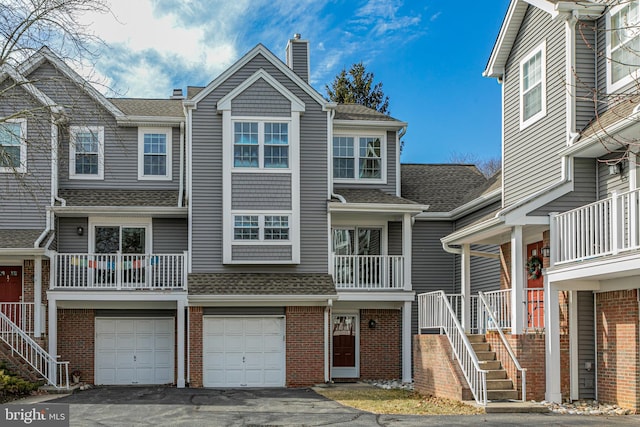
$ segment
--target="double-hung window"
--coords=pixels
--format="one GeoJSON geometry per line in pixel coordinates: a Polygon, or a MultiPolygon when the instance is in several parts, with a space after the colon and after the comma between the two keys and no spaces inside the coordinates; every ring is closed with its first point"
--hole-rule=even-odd
{"type": "Polygon", "coordinates": [[[26,119],[12,119],[4,122],[0,123],[0,173],[10,173],[15,172],[22,173],[26,173],[26,161],[27,148],[26,141],[26,119]]]}
{"type": "Polygon", "coordinates": [[[546,115],[546,60],[545,49],[546,43],[543,43],[533,51],[522,59],[520,63],[520,127],[523,129],[546,115]]]}
{"type": "Polygon", "coordinates": [[[172,132],[171,128],[139,128],[139,153],[138,178],[142,180],[171,180],[171,172],[172,132]]]}
{"type": "Polygon", "coordinates": [[[333,137],[333,178],[339,180],[373,180],[380,181],[383,177],[383,145],[381,137],[365,136],[337,136],[333,137]]]}
{"type": "Polygon", "coordinates": [[[636,0],[631,0],[611,9],[610,17],[607,22],[609,27],[607,33],[609,40],[607,57],[608,56],[609,91],[615,90],[635,80],[638,76],[637,72],[640,67],[640,1],[636,0]]]}
{"type": "Polygon", "coordinates": [[[69,150],[70,158],[70,178],[75,179],[103,179],[104,173],[104,127],[96,127],[72,126],[70,129],[70,146],[69,150]]]}
{"type": "Polygon", "coordinates": [[[233,164],[235,168],[262,168],[266,169],[289,168],[289,124],[285,122],[241,121],[234,121],[233,126],[233,164]]]}
{"type": "Polygon", "coordinates": [[[251,241],[255,242],[264,241],[288,241],[290,237],[289,215],[245,215],[233,215],[233,221],[234,225],[233,236],[234,241],[251,241]]]}

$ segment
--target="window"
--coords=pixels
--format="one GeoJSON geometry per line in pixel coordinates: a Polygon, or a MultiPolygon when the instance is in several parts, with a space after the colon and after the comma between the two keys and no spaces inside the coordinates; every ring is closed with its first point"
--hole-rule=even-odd
{"type": "Polygon", "coordinates": [[[615,90],[629,83],[637,77],[637,71],[640,67],[640,2],[636,0],[626,2],[618,7],[612,8],[610,18],[607,22],[609,26],[607,33],[609,40],[608,48],[609,88],[610,91],[615,90]]]}
{"type": "Polygon", "coordinates": [[[546,76],[545,43],[544,43],[520,61],[520,127],[523,129],[546,115],[546,76]]]}
{"type": "Polygon", "coordinates": [[[70,127],[70,178],[74,179],[103,179],[104,167],[104,127],[74,127],[70,127]]]}
{"type": "Polygon", "coordinates": [[[0,124],[0,172],[6,172],[10,173],[15,172],[22,173],[26,173],[26,155],[27,151],[26,140],[26,119],[12,119],[0,124]]]}
{"type": "Polygon", "coordinates": [[[146,245],[146,227],[95,226],[95,249],[94,253],[99,254],[113,254],[117,253],[128,254],[144,254],[146,245]]]}
{"type": "Polygon", "coordinates": [[[171,178],[172,128],[139,128],[139,171],[138,178],[142,180],[170,180],[171,178]]]}
{"type": "Polygon", "coordinates": [[[333,175],[335,179],[364,180],[382,180],[383,176],[383,147],[382,138],[378,137],[352,136],[335,136],[333,140],[333,175]]]}
{"type": "Polygon", "coordinates": [[[241,168],[289,168],[289,146],[288,123],[276,122],[252,122],[236,121],[234,124],[234,140],[233,161],[234,167],[241,168]]]}
{"type": "Polygon", "coordinates": [[[234,215],[234,226],[233,237],[234,241],[288,241],[290,233],[289,222],[289,215],[234,215]]]}

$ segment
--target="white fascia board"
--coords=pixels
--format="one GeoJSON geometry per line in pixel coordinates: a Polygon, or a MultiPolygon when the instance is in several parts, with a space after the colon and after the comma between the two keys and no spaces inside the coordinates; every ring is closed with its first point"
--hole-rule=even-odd
{"type": "Polygon", "coordinates": [[[417,215],[415,220],[455,220],[473,211],[473,210],[482,208],[501,199],[502,193],[502,188],[498,188],[498,189],[472,200],[471,201],[448,212],[424,212],[417,215]]]}
{"type": "Polygon", "coordinates": [[[0,256],[46,256],[45,249],[43,248],[36,248],[30,247],[32,248],[0,248],[0,256]]]}
{"type": "Polygon", "coordinates": [[[592,2],[559,1],[554,7],[554,11],[552,16],[557,15],[576,12],[577,14],[577,18],[590,19],[597,19],[605,10],[607,6],[593,2],[592,2]]]}
{"type": "Polygon", "coordinates": [[[185,123],[185,117],[181,116],[180,117],[160,116],[133,116],[129,115],[117,118],[117,125],[125,127],[129,126],[134,127],[157,126],[162,126],[179,127],[181,123],[185,123]]]}
{"type": "Polygon", "coordinates": [[[486,77],[493,77],[500,78],[503,76],[507,59],[517,35],[523,18],[526,11],[527,5],[523,0],[512,0],[509,6],[501,27],[497,38],[486,67],[482,75],[486,77]]]}
{"type": "Polygon", "coordinates": [[[66,217],[92,216],[96,215],[115,216],[121,217],[124,216],[144,216],[159,217],[163,216],[168,217],[187,217],[188,213],[188,207],[123,207],[119,206],[99,207],[71,206],[55,206],[50,208],[57,216],[66,217]]]}
{"type": "Polygon", "coordinates": [[[498,216],[504,217],[506,223],[511,224],[527,224],[524,218],[528,213],[537,209],[566,194],[573,190],[573,181],[561,181],[551,185],[536,193],[520,201],[516,204],[508,207],[498,212],[498,216]]]}
{"type": "MultiPolygon", "coordinates": [[[[640,275],[640,253],[636,251],[629,254],[614,256],[602,257],[602,259],[598,259],[582,262],[578,262],[565,265],[557,265],[552,268],[546,268],[544,274],[556,286],[557,282],[582,280],[585,281],[595,281],[608,280],[625,277],[640,275]]],[[[636,281],[634,288],[639,288],[636,281]]]]}
{"type": "Polygon", "coordinates": [[[71,290],[58,291],[54,290],[47,290],[47,296],[49,301],[58,301],[62,300],[73,301],[138,301],[142,302],[153,301],[187,301],[187,291],[173,291],[169,290],[160,292],[136,290],[130,291],[110,291],[88,290],[79,291],[71,290]]]}
{"type": "Polygon", "coordinates": [[[286,302],[293,302],[297,303],[306,301],[313,302],[325,302],[336,299],[338,295],[239,295],[189,295],[188,300],[190,302],[198,305],[202,304],[231,303],[235,302],[244,304],[272,302],[281,305],[286,302]]]}
{"type": "Polygon", "coordinates": [[[550,13],[548,14],[553,14],[555,10],[555,2],[544,0],[523,0],[527,3],[540,9],[545,12],[550,13]]]}
{"type": "Polygon", "coordinates": [[[429,205],[418,205],[396,204],[386,204],[364,203],[351,203],[329,202],[328,207],[330,212],[367,212],[390,213],[413,213],[418,214],[428,209],[429,205]]]}
{"type": "Polygon", "coordinates": [[[480,234],[485,235],[491,235],[503,233],[508,228],[505,224],[503,219],[499,217],[495,217],[485,221],[463,228],[448,235],[440,239],[442,243],[449,245],[454,244],[473,243],[475,237],[480,234]]]}
{"type": "Polygon", "coordinates": [[[258,44],[234,64],[223,72],[188,102],[184,102],[186,106],[192,106],[192,108],[197,108],[197,103],[202,100],[225,81],[259,54],[263,55],[266,59],[309,95],[313,99],[325,109],[334,108],[335,104],[327,102],[321,94],[319,93],[308,83],[303,80],[262,44],[258,44]]]}
{"type": "Polygon", "coordinates": [[[374,292],[366,291],[344,291],[338,290],[338,301],[359,301],[363,302],[370,301],[382,301],[386,302],[393,301],[414,301],[416,295],[414,291],[393,291],[391,290],[387,292],[373,291],[374,292]]]}
{"type": "Polygon", "coordinates": [[[45,46],[17,68],[22,74],[27,75],[41,65],[45,59],[54,65],[55,68],[71,80],[81,89],[113,115],[117,119],[125,115],[103,95],[93,87],[93,85],[83,78],[56,55],[47,47],[45,46]]]}
{"type": "Polygon", "coordinates": [[[382,128],[390,130],[397,131],[409,125],[405,122],[396,121],[376,120],[349,120],[339,119],[337,120],[333,120],[334,128],[382,128]]]}
{"type": "Polygon", "coordinates": [[[247,79],[228,93],[217,102],[217,110],[231,110],[231,104],[232,100],[243,92],[260,79],[262,79],[268,84],[291,102],[291,112],[305,112],[305,104],[295,95],[263,69],[261,68],[247,79]]]}
{"type": "MultiPolygon", "coordinates": [[[[64,111],[63,107],[59,106],[58,104],[28,81],[24,76],[9,66],[1,66],[0,71],[5,77],[9,77],[15,82],[17,86],[22,88],[44,106],[51,109],[52,113],[63,113],[64,111]]],[[[3,77],[0,82],[4,80],[3,77]]]]}
{"type": "Polygon", "coordinates": [[[638,125],[640,121],[640,111],[637,111],[639,106],[634,109],[634,113],[616,122],[604,129],[602,129],[583,139],[582,138],[575,142],[570,146],[564,149],[560,154],[563,156],[575,156],[591,148],[596,144],[601,144],[603,138],[616,134],[634,125],[638,125]]]}

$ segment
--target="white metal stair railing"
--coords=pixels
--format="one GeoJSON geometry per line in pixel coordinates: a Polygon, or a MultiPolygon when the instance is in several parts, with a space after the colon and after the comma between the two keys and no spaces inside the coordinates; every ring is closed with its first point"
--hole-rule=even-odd
{"type": "Polygon", "coordinates": [[[27,334],[22,330],[5,315],[0,312],[0,337],[10,348],[13,353],[18,355],[25,361],[46,380],[51,385],[57,388],[69,389],[69,362],[59,362],[45,350],[27,334]]]}
{"type": "Polygon", "coordinates": [[[455,356],[459,364],[476,402],[481,405],[487,405],[487,370],[481,369],[475,352],[450,303],[444,291],[436,291],[418,295],[419,311],[419,328],[437,328],[444,332],[448,338],[455,356]]]}
{"type": "Polygon", "coordinates": [[[526,369],[522,368],[513,351],[502,330],[501,321],[497,311],[494,315],[494,310],[487,301],[483,292],[479,291],[478,294],[478,298],[480,305],[480,310],[485,312],[489,325],[497,325],[497,327],[490,328],[497,330],[504,346],[515,367],[520,373],[522,380],[522,401],[526,402],[526,369]]]}

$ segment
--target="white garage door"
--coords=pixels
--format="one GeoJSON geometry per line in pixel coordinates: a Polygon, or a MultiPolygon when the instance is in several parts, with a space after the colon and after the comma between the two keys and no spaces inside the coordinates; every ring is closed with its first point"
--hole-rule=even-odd
{"type": "Polygon", "coordinates": [[[285,362],[284,319],[276,317],[235,318],[231,317],[203,317],[203,386],[208,387],[282,387],[285,383],[285,362]]]}
{"type": "Polygon", "coordinates": [[[115,385],[134,384],[165,384],[174,382],[174,318],[96,318],[95,367],[95,384],[115,385]]]}

